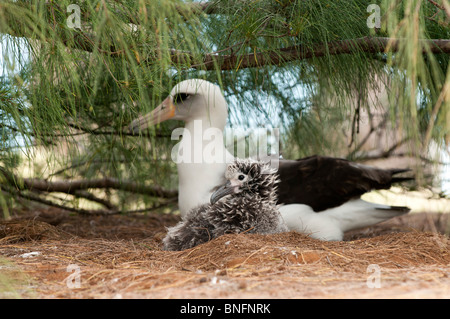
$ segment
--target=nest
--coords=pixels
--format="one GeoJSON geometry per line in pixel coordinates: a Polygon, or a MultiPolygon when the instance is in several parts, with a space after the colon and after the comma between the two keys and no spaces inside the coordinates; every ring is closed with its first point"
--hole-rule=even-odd
{"type": "MultiPolygon", "coordinates": [[[[10,258],[35,280],[40,292],[40,297],[60,298],[165,297],[231,297],[235,298],[274,297],[299,297],[360,296],[358,289],[367,289],[365,282],[369,265],[377,265],[383,270],[383,274],[405,289],[417,289],[416,285],[437,281],[435,286],[450,284],[449,271],[450,258],[449,238],[442,234],[420,231],[409,228],[401,232],[374,234],[370,236],[342,242],[326,242],[315,240],[295,232],[270,235],[246,234],[225,235],[191,249],[179,252],[163,251],[161,241],[167,227],[176,223],[178,219],[171,216],[126,216],[94,217],[66,216],[57,227],[35,219],[24,219],[0,223],[0,253],[10,258]],[[68,273],[66,267],[70,264],[78,265],[82,271],[82,287],[78,289],[68,289],[66,283],[68,273]],[[31,259],[18,257],[28,252],[40,252],[31,259]],[[412,287],[404,286],[404,282],[413,283],[412,287]]],[[[385,290],[380,297],[387,297],[385,290]]],[[[438,296],[444,297],[440,290],[438,296]]]]}
{"type": "Polygon", "coordinates": [[[66,233],[63,231],[45,222],[40,221],[33,219],[27,219],[23,220],[1,221],[0,224],[0,244],[14,243],[18,242],[27,241],[50,239],[61,240],[70,237],[70,234],[66,233]]]}

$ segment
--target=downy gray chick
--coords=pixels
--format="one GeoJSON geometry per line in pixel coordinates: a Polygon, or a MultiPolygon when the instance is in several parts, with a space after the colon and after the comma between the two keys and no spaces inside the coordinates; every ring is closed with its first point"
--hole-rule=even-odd
{"type": "Polygon", "coordinates": [[[277,198],[276,191],[279,180],[275,170],[270,168],[269,164],[248,159],[242,160],[238,159],[228,165],[225,175],[227,182],[212,194],[210,204],[205,204],[189,211],[183,220],[173,227],[169,228],[166,236],[163,240],[164,250],[184,250],[198,245],[225,234],[246,232],[250,233],[269,234],[289,231],[277,208],[277,198]]]}

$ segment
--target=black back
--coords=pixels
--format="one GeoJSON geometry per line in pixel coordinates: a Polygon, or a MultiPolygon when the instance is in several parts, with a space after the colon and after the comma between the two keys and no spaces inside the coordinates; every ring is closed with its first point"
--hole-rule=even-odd
{"type": "Polygon", "coordinates": [[[296,160],[280,160],[278,172],[281,181],[278,187],[278,203],[283,204],[289,204],[296,203],[310,205],[314,211],[319,212],[334,207],[339,206],[351,199],[359,197],[363,194],[375,189],[389,189],[393,183],[414,179],[411,177],[403,177],[397,178],[392,176],[410,170],[408,169],[381,169],[351,162],[344,159],[320,156],[311,156],[296,160]]]}

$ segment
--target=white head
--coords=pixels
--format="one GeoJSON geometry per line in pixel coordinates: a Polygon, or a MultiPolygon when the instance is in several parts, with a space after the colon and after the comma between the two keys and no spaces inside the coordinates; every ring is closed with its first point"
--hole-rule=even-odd
{"type": "Polygon", "coordinates": [[[165,121],[170,119],[179,120],[186,122],[197,120],[202,120],[204,125],[218,128],[223,130],[226,124],[228,114],[226,101],[219,87],[207,81],[199,79],[190,79],[178,83],[171,91],[170,95],[156,108],[151,112],[138,118],[130,124],[129,128],[134,132],[165,121]]]}

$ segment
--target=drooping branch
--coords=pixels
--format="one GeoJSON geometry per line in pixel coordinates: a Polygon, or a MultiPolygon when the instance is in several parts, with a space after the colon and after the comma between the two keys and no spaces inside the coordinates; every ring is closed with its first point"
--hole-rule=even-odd
{"type": "Polygon", "coordinates": [[[127,136],[142,137],[140,136],[147,137],[170,138],[172,135],[168,133],[164,133],[160,131],[152,132],[136,132],[128,130],[117,130],[111,129],[107,130],[91,129],[80,125],[67,122],[68,126],[78,130],[84,132],[83,134],[98,135],[112,135],[127,136]]]}
{"type": "Polygon", "coordinates": [[[442,5],[433,0],[428,0],[428,2],[429,2],[437,8],[444,11],[448,19],[450,19],[450,4],[449,4],[445,1],[443,1],[442,5]]]}
{"type": "Polygon", "coordinates": [[[140,213],[158,209],[166,206],[176,202],[175,198],[166,199],[164,202],[157,204],[147,208],[135,210],[122,211],[114,207],[106,209],[88,209],[78,208],[60,204],[50,200],[43,198],[34,192],[30,191],[24,192],[13,188],[13,187],[3,185],[0,189],[0,191],[13,196],[17,198],[21,198],[26,200],[69,211],[85,215],[104,215],[125,214],[129,214],[140,213]]]}
{"type": "MultiPolygon", "coordinates": [[[[172,62],[177,65],[183,65],[189,68],[193,68],[211,70],[217,68],[221,70],[233,70],[273,65],[278,66],[290,62],[333,55],[349,54],[361,52],[374,54],[377,53],[385,53],[388,48],[390,52],[397,52],[401,40],[384,37],[364,37],[362,38],[324,43],[318,43],[312,46],[305,46],[301,45],[260,52],[241,55],[235,54],[206,54],[200,59],[190,52],[182,51],[171,49],[170,56],[172,62]]],[[[115,57],[119,57],[124,55],[123,51],[112,47],[107,51],[96,49],[95,42],[92,37],[84,34],[77,33],[75,37],[70,41],[64,39],[63,43],[72,47],[90,52],[97,50],[102,53],[115,57]]],[[[428,47],[430,52],[434,54],[444,53],[450,55],[450,40],[444,39],[421,39],[424,48],[422,54],[427,52],[426,47],[428,47]]],[[[143,63],[154,63],[154,60],[144,60],[143,63]]]]}
{"type": "MultiPolygon", "coordinates": [[[[282,65],[290,62],[330,55],[352,54],[360,52],[369,53],[384,53],[387,49],[391,52],[397,52],[402,39],[393,39],[385,37],[362,37],[362,38],[342,40],[325,43],[318,43],[308,46],[302,44],[288,47],[245,54],[222,54],[227,50],[219,50],[218,53],[195,54],[191,52],[172,49],[168,53],[172,62],[180,67],[213,70],[217,68],[223,70],[234,70],[272,65],[282,65]]],[[[122,58],[129,57],[123,48],[119,48],[113,45],[106,45],[100,41],[96,40],[95,36],[86,32],[64,29],[59,31],[59,41],[69,48],[90,52],[96,52],[113,57],[122,58]]],[[[421,39],[424,54],[428,51],[435,54],[442,53],[450,54],[450,40],[446,39],[421,39]]],[[[22,37],[32,37],[36,30],[27,28],[16,21],[10,21],[6,18],[0,32],[22,37]]],[[[148,59],[137,59],[136,63],[152,63],[164,53],[155,51],[153,55],[147,52],[148,59]]],[[[209,4],[197,4],[201,10],[208,10],[209,4]]],[[[55,41],[54,36],[47,41],[55,41]]],[[[0,16],[9,17],[3,12],[0,16]]],[[[0,4],[0,14],[2,8],[0,4]]]]}
{"type": "MultiPolygon", "coordinates": [[[[191,62],[193,68],[204,68],[208,70],[214,69],[217,65],[220,70],[228,70],[257,67],[269,65],[281,65],[285,63],[329,55],[334,55],[349,54],[361,52],[368,53],[384,53],[390,44],[390,52],[398,52],[400,40],[394,40],[390,38],[382,37],[365,37],[356,39],[339,41],[324,43],[319,43],[310,47],[306,47],[301,45],[263,52],[254,53],[243,55],[224,55],[206,54],[201,62],[196,63],[193,56],[189,53],[172,50],[171,55],[173,62],[182,64],[191,62]]],[[[450,54],[450,40],[436,39],[431,39],[427,40],[422,40],[424,47],[429,46],[430,52],[435,54],[440,53],[450,54]]],[[[422,53],[426,53],[425,47],[422,53]]]]}
{"type": "Polygon", "coordinates": [[[60,192],[70,194],[75,194],[79,191],[94,188],[104,189],[109,188],[162,198],[175,198],[178,193],[176,190],[166,190],[158,186],[149,186],[140,184],[130,181],[119,180],[114,178],[106,178],[85,180],[65,181],[48,181],[36,178],[21,178],[11,173],[0,167],[0,173],[3,175],[10,185],[13,185],[20,190],[28,190],[48,192],[60,192]]]}
{"type": "MultiPolygon", "coordinates": [[[[191,52],[181,51],[173,49],[169,52],[172,63],[189,68],[212,70],[216,68],[223,70],[233,70],[265,66],[272,65],[279,66],[290,62],[333,55],[351,54],[360,52],[373,54],[378,53],[385,53],[388,48],[390,52],[397,52],[399,48],[399,44],[401,40],[384,37],[364,37],[355,39],[322,43],[318,43],[312,46],[297,45],[275,50],[265,51],[241,55],[237,54],[226,54],[208,53],[199,58],[191,52]]],[[[96,51],[114,57],[125,57],[124,51],[111,46],[108,50],[100,49],[101,45],[96,46],[93,36],[74,31],[74,37],[71,39],[65,38],[61,39],[64,44],[69,47],[90,52],[96,51]]],[[[423,55],[427,52],[426,47],[428,47],[430,52],[434,54],[444,53],[450,55],[450,40],[442,39],[422,39],[423,48],[423,55]]],[[[154,63],[153,58],[137,62],[140,63],[154,63]]]]}
{"type": "MultiPolygon", "coordinates": [[[[374,132],[384,129],[387,122],[389,118],[387,113],[385,113],[382,120],[375,127],[372,122],[371,120],[370,123],[370,129],[369,131],[361,140],[350,153],[346,156],[348,160],[353,160],[356,155],[360,150],[366,143],[374,132]]],[[[352,134],[353,136],[353,131],[352,134]]]]}
{"type": "Polygon", "coordinates": [[[118,210],[88,210],[80,208],[71,207],[59,204],[49,200],[41,197],[34,193],[33,192],[26,194],[16,189],[9,187],[2,186],[1,191],[11,195],[15,197],[21,198],[30,201],[35,202],[46,205],[82,214],[94,214],[103,215],[116,214],[118,210]]]}
{"type": "Polygon", "coordinates": [[[118,210],[116,206],[109,201],[105,199],[99,197],[89,192],[84,190],[80,190],[73,193],[74,196],[79,198],[83,198],[89,200],[89,201],[98,203],[110,210],[116,211],[118,210]]]}

